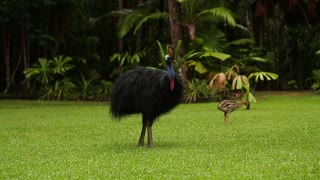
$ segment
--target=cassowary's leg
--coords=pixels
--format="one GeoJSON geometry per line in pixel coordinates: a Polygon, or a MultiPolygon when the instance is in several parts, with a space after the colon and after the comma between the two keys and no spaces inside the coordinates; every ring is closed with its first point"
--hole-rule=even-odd
{"type": "Polygon", "coordinates": [[[138,146],[143,146],[144,144],[145,133],[147,129],[148,137],[148,145],[149,147],[153,147],[152,132],[152,126],[153,122],[152,118],[148,118],[147,116],[143,115],[143,121],[141,133],[138,144],[138,146]]]}
{"type": "Polygon", "coordinates": [[[144,145],[144,141],[145,133],[147,126],[147,122],[144,118],[143,121],[141,133],[138,144],[138,146],[143,146],[144,145]]]}
{"type": "Polygon", "coordinates": [[[152,132],[152,127],[153,121],[147,121],[147,125],[148,137],[148,145],[149,147],[153,147],[152,132]]]}

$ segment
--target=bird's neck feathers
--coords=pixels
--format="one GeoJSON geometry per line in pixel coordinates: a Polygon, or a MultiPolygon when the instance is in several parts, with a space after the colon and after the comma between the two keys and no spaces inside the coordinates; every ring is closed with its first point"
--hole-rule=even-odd
{"type": "Polygon", "coordinates": [[[167,70],[169,79],[170,79],[170,88],[172,92],[174,89],[174,83],[175,85],[174,79],[175,73],[171,64],[172,63],[168,63],[167,61],[166,66],[167,70]]]}
{"type": "Polygon", "coordinates": [[[174,79],[175,73],[173,68],[171,64],[172,63],[166,63],[166,67],[168,74],[169,79],[172,80],[174,79]]]}

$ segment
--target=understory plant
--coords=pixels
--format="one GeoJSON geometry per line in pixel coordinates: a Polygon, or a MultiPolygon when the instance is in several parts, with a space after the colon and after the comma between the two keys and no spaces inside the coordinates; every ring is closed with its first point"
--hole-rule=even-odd
{"type": "Polygon", "coordinates": [[[187,80],[185,84],[185,101],[189,103],[193,103],[201,101],[208,100],[213,97],[214,94],[213,91],[209,90],[207,86],[207,80],[203,80],[197,79],[196,78],[189,81],[187,80]]]}
{"type": "Polygon", "coordinates": [[[256,103],[256,98],[254,97],[253,92],[258,81],[270,80],[274,80],[278,78],[278,75],[274,73],[268,72],[255,72],[251,73],[248,77],[239,73],[239,66],[235,65],[234,65],[226,72],[221,72],[212,77],[208,87],[210,89],[214,88],[217,92],[221,92],[226,90],[226,88],[225,88],[229,80],[229,84],[231,84],[231,89],[232,91],[236,90],[240,90],[243,92],[242,103],[246,105],[248,110],[249,108],[250,110],[250,103],[252,102],[256,103]],[[251,89],[250,80],[254,78],[255,86],[251,89]]]}
{"type": "Polygon", "coordinates": [[[33,64],[30,68],[24,71],[26,77],[27,83],[36,95],[40,96],[41,99],[56,100],[64,99],[65,98],[69,98],[73,95],[75,90],[75,86],[71,79],[66,77],[67,72],[73,69],[75,66],[71,62],[73,61],[72,57],[60,55],[53,58],[54,59],[39,58],[37,63],[33,64]]]}
{"type": "Polygon", "coordinates": [[[318,70],[313,70],[312,72],[312,76],[307,80],[312,81],[311,89],[318,93],[320,93],[320,69],[316,69],[318,70]]]}
{"type": "Polygon", "coordinates": [[[26,81],[27,87],[31,89],[32,96],[37,96],[44,100],[80,100],[78,99],[87,100],[108,100],[111,87],[111,82],[100,79],[100,75],[96,73],[87,73],[86,76],[80,73],[80,77],[76,76],[71,76],[72,73],[68,73],[73,70],[75,66],[72,64],[74,60],[70,57],[61,55],[53,58],[54,59],[39,58],[37,63],[33,64],[30,68],[24,71],[26,77],[26,81]]]}

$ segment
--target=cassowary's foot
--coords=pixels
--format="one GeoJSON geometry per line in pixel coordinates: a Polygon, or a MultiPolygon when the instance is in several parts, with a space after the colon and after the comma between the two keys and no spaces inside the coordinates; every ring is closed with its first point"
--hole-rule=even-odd
{"type": "Polygon", "coordinates": [[[144,146],[144,140],[141,141],[141,138],[138,143],[139,148],[140,147],[144,146]]]}

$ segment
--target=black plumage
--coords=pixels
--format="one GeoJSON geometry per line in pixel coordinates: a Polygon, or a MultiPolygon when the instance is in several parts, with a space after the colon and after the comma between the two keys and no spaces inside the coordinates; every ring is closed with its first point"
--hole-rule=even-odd
{"type": "Polygon", "coordinates": [[[224,100],[220,102],[217,106],[218,109],[224,112],[224,122],[227,123],[228,123],[228,121],[230,113],[239,108],[242,107],[243,104],[241,104],[231,100],[224,100]]]}
{"type": "Polygon", "coordinates": [[[183,94],[183,83],[181,77],[174,73],[171,63],[175,62],[167,54],[165,59],[167,71],[154,69],[143,67],[137,67],[124,73],[114,82],[111,94],[111,106],[110,110],[113,117],[121,119],[124,116],[132,114],[142,113],[142,128],[138,146],[144,146],[144,140],[146,129],[148,132],[148,144],[151,148],[153,146],[152,135],[152,125],[156,118],[168,112],[181,102],[183,94]]]}

